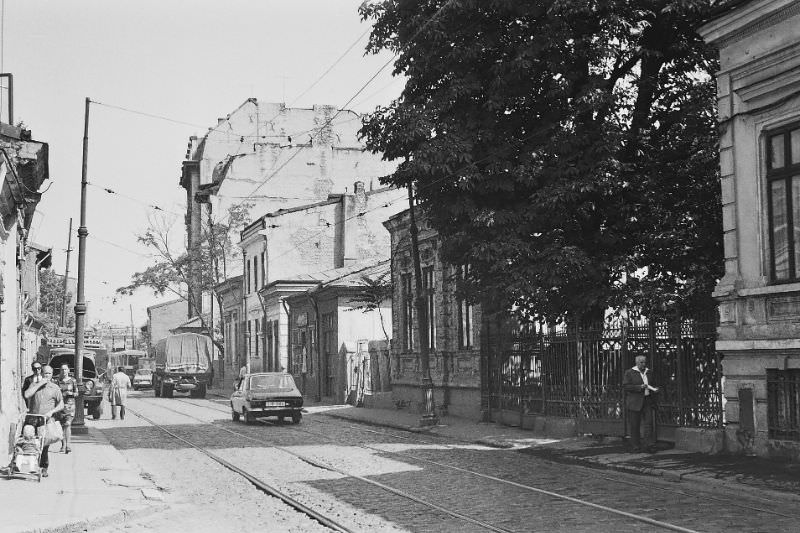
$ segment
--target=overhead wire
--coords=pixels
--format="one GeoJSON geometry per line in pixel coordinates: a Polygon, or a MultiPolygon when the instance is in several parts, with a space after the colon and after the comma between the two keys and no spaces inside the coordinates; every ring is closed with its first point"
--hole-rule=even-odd
{"type": "Polygon", "coordinates": [[[146,206],[154,210],[178,216],[183,216],[183,214],[174,212],[156,205],[119,192],[107,187],[90,182],[87,181],[87,185],[94,187],[112,195],[120,196],[129,200],[146,206]]]}

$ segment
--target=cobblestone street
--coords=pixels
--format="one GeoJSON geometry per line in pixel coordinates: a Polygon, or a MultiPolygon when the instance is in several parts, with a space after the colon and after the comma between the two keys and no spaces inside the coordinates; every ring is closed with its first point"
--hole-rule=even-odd
{"type": "Polygon", "coordinates": [[[682,531],[795,531],[799,514],[795,504],[695,485],[557,463],[516,451],[441,440],[382,427],[377,429],[326,416],[323,408],[311,408],[299,426],[266,418],[251,426],[232,421],[225,399],[159,399],[144,391],[131,399],[129,416],[123,421],[101,420],[95,425],[160,488],[167,509],[103,531],[173,531],[179,526],[181,530],[220,531],[252,527],[275,531],[321,531],[327,529],[272,497],[257,491],[248,481],[136,415],[144,416],[185,440],[207,449],[250,474],[355,531],[568,531],[624,531],[670,529],[682,531]]]}

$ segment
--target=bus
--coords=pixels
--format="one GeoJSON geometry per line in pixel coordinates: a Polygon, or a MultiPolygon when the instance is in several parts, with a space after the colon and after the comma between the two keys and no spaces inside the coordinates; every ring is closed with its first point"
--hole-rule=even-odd
{"type": "Polygon", "coordinates": [[[119,367],[123,367],[123,370],[132,381],[136,371],[139,367],[139,359],[147,356],[146,352],[139,350],[124,350],[115,352],[108,353],[108,364],[106,372],[106,376],[109,381],[119,367]]]}

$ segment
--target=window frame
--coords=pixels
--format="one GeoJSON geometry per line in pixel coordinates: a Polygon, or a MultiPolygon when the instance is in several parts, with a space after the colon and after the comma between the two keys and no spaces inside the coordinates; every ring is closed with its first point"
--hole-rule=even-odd
{"type": "Polygon", "coordinates": [[[426,314],[427,322],[426,326],[428,333],[428,349],[436,349],[436,311],[435,292],[436,288],[435,271],[433,264],[422,268],[423,291],[426,301],[426,314]]]}
{"type": "MultiPolygon", "coordinates": [[[[474,348],[474,306],[465,299],[457,295],[458,319],[458,347],[461,349],[469,349],[474,348]]],[[[457,277],[459,282],[463,282],[469,274],[470,267],[468,263],[457,267],[457,277]]]]}
{"type": "Polygon", "coordinates": [[[795,223],[800,227],[800,221],[795,222],[795,201],[800,202],[800,197],[793,198],[793,179],[800,181],[800,156],[797,163],[792,163],[791,131],[800,131],[800,121],[796,121],[786,125],[765,131],[764,135],[766,147],[766,174],[765,178],[767,203],[768,241],[769,245],[768,256],[769,279],[772,284],[794,283],[800,281],[799,262],[795,254],[800,242],[795,242],[795,223]],[[785,200],[785,220],[787,247],[788,277],[778,279],[776,268],[775,231],[773,203],[773,182],[782,182],[785,200]],[[772,140],[777,136],[783,136],[783,167],[773,168],[773,145],[772,140]]]}
{"type": "Polygon", "coordinates": [[[403,346],[406,351],[413,350],[414,335],[413,326],[414,303],[413,300],[413,281],[411,273],[403,273],[401,276],[401,298],[403,309],[402,317],[403,321],[403,346]]]}

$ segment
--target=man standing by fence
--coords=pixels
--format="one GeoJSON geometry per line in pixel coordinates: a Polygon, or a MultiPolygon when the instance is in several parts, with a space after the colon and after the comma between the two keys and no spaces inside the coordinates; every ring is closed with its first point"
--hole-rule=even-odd
{"type": "Polygon", "coordinates": [[[650,375],[645,356],[640,355],[635,358],[636,365],[625,372],[623,379],[623,388],[626,393],[626,407],[630,424],[631,452],[637,452],[642,451],[641,438],[640,434],[642,423],[644,426],[644,439],[647,451],[651,452],[655,451],[655,438],[653,425],[654,417],[654,411],[657,406],[655,395],[659,390],[648,381],[650,375]]]}

